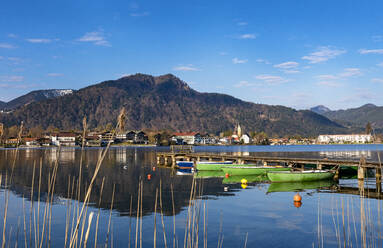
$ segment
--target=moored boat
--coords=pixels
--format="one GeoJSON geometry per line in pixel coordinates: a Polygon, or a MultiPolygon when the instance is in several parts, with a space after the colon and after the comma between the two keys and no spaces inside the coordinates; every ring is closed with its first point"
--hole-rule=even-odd
{"type": "Polygon", "coordinates": [[[290,170],[290,168],[279,166],[229,166],[222,167],[223,171],[231,176],[242,175],[260,175],[265,174],[270,171],[286,171],[290,170]]]}
{"type": "MultiPolygon", "coordinates": [[[[238,164],[234,164],[216,163],[207,163],[209,164],[203,163],[197,163],[196,165],[196,169],[199,170],[217,171],[223,170],[222,169],[223,167],[238,166],[239,166],[238,164]]],[[[243,166],[256,166],[253,164],[249,165],[240,165],[243,166]]]]}
{"type": "Polygon", "coordinates": [[[195,178],[221,178],[225,176],[225,173],[221,170],[217,170],[213,171],[197,171],[194,175],[195,178]]]}
{"type": "Polygon", "coordinates": [[[306,171],[273,171],[267,172],[268,179],[272,182],[296,182],[313,181],[324,180],[333,178],[335,174],[335,172],[326,170],[310,170],[306,171]]]}
{"type": "Polygon", "coordinates": [[[179,169],[190,169],[194,167],[194,162],[190,161],[176,161],[176,164],[179,169]]]}
{"type": "Polygon", "coordinates": [[[235,184],[242,183],[240,182],[244,179],[246,179],[247,183],[264,182],[268,179],[266,175],[248,175],[244,176],[243,175],[239,176],[232,176],[223,178],[222,183],[225,184],[235,184]]]}

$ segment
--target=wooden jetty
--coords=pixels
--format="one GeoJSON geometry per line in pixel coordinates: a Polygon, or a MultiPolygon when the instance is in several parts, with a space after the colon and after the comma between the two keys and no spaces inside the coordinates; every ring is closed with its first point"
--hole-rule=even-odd
{"type": "MultiPolygon", "coordinates": [[[[176,165],[176,161],[192,161],[196,162],[203,161],[232,161],[237,164],[252,163],[261,163],[264,165],[282,165],[290,167],[301,168],[303,169],[305,165],[315,165],[317,169],[331,168],[343,166],[350,167],[358,167],[358,179],[362,180],[366,177],[367,169],[374,169],[376,177],[377,183],[381,182],[382,165],[378,162],[368,161],[363,157],[358,160],[344,160],[324,158],[299,158],[283,157],[261,156],[252,156],[240,154],[238,155],[214,153],[199,153],[193,152],[193,146],[172,146],[170,152],[157,152],[157,165],[161,165],[175,167],[176,165]]],[[[338,172],[336,176],[337,178],[338,172]]]]}

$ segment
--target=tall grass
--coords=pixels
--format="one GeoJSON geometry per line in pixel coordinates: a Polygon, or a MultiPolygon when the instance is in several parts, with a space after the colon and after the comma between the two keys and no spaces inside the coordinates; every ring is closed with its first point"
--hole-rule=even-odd
{"type": "MultiPolygon", "coordinates": [[[[12,178],[15,165],[18,159],[18,146],[13,152],[12,167],[10,174],[0,175],[0,186],[5,188],[4,193],[2,243],[2,248],[12,246],[17,247],[20,220],[22,220],[23,243],[24,247],[33,247],[38,248],[53,247],[52,236],[57,237],[54,231],[55,216],[54,211],[56,180],[60,165],[59,158],[63,148],[59,147],[54,160],[50,166],[44,164],[42,158],[34,160],[30,188],[30,205],[28,211],[23,198],[22,215],[18,222],[17,228],[8,225],[7,221],[10,192],[7,188],[12,184],[12,178]],[[42,191],[43,181],[48,186],[46,192],[42,191]],[[12,243],[12,239],[17,240],[12,243]]],[[[106,179],[103,177],[97,207],[97,217],[94,212],[88,212],[92,190],[106,155],[111,147],[109,142],[106,148],[101,150],[92,175],[87,187],[83,190],[83,179],[84,147],[85,143],[83,139],[82,144],[78,175],[68,175],[66,190],[65,211],[65,228],[62,234],[64,247],[75,248],[87,247],[91,241],[96,248],[102,243],[104,247],[113,247],[113,214],[115,186],[113,188],[108,220],[106,224],[107,228],[106,235],[102,242],[99,232],[101,209],[101,203],[104,197],[103,190],[106,179]],[[94,238],[90,238],[91,229],[94,233],[94,238]]],[[[202,202],[199,198],[202,194],[202,187],[198,188],[194,178],[191,185],[189,201],[186,220],[184,248],[199,247],[200,233],[199,229],[202,202]]],[[[163,247],[179,247],[179,239],[176,228],[175,203],[173,189],[171,184],[171,195],[173,219],[173,233],[169,235],[165,223],[162,181],[156,191],[154,220],[153,247],[157,246],[157,214],[159,214],[162,240],[163,247]]],[[[134,248],[143,247],[143,209],[145,181],[141,177],[137,188],[138,194],[137,198],[135,232],[134,248]]],[[[203,205],[203,245],[207,248],[207,215],[206,205],[203,205]]],[[[129,247],[131,247],[132,217],[134,210],[132,195],[130,199],[129,238],[129,247]]],[[[125,111],[121,110],[115,130],[124,130],[125,111]]],[[[83,137],[86,137],[87,127],[86,118],[83,118],[83,137]]],[[[19,132],[19,138],[21,138],[23,123],[19,132]]]]}

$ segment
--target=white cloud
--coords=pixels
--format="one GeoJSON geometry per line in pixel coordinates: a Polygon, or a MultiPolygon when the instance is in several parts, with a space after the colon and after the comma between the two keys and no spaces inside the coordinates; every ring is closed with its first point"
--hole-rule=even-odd
{"type": "Polygon", "coordinates": [[[53,40],[50,39],[40,38],[30,38],[25,40],[31,43],[49,43],[53,40]]]}
{"type": "Polygon", "coordinates": [[[299,66],[299,63],[293,61],[289,61],[287,62],[286,62],[279,64],[274,65],[275,68],[286,69],[290,69],[295,68],[299,66]]]}
{"type": "Polygon", "coordinates": [[[20,82],[24,80],[24,78],[25,77],[16,75],[12,75],[10,76],[0,76],[0,81],[3,82],[20,82]]]}
{"type": "Polygon", "coordinates": [[[240,26],[245,26],[249,24],[246,22],[238,22],[237,25],[240,26]]]}
{"type": "Polygon", "coordinates": [[[316,84],[320,86],[333,87],[339,87],[342,85],[336,82],[330,81],[321,81],[316,84]]]}
{"type": "Polygon", "coordinates": [[[346,53],[346,50],[334,49],[328,46],[321,46],[323,47],[319,47],[315,52],[313,52],[306,56],[303,56],[302,59],[307,60],[308,60],[310,64],[314,64],[327,61],[327,60],[332,59],[342,54],[346,53]]]}
{"type": "Polygon", "coordinates": [[[239,38],[240,39],[255,39],[256,37],[256,35],[254,34],[242,34],[244,35],[240,35],[239,38]]]}
{"type": "Polygon", "coordinates": [[[248,60],[247,59],[243,59],[233,58],[232,61],[234,64],[243,64],[248,62],[248,60]]]}
{"type": "Polygon", "coordinates": [[[360,49],[359,52],[361,54],[383,54],[383,49],[360,49]]]}
{"type": "Polygon", "coordinates": [[[47,75],[50,77],[59,77],[65,75],[61,73],[48,73],[47,75]]]}
{"type": "Polygon", "coordinates": [[[357,76],[361,75],[362,73],[359,68],[346,68],[345,67],[344,72],[343,72],[339,74],[339,77],[343,78],[357,76]]]}
{"type": "Polygon", "coordinates": [[[0,48],[9,49],[17,48],[14,46],[14,45],[6,43],[0,43],[0,48]]]}
{"type": "Polygon", "coordinates": [[[382,67],[383,67],[383,62],[379,63],[378,62],[377,66],[382,67]]]}
{"type": "Polygon", "coordinates": [[[360,69],[358,68],[345,68],[342,72],[335,75],[330,74],[326,74],[317,76],[315,77],[326,82],[327,81],[332,80],[343,79],[351,77],[363,75],[360,69]]]}
{"type": "Polygon", "coordinates": [[[77,39],[77,41],[84,42],[90,42],[94,44],[94,45],[105,46],[110,46],[110,44],[106,39],[104,36],[104,35],[103,31],[95,31],[93,32],[88,32],[84,34],[81,38],[77,39]]]}
{"type": "Polygon", "coordinates": [[[289,74],[294,74],[301,73],[301,71],[297,70],[283,70],[284,73],[289,74]]]}
{"type": "Polygon", "coordinates": [[[251,83],[250,83],[247,81],[240,81],[240,82],[234,85],[234,87],[240,88],[241,87],[247,87],[255,85],[251,83]]]}
{"type": "Polygon", "coordinates": [[[17,38],[17,35],[16,35],[12,33],[8,34],[8,37],[11,38],[17,38]]]}
{"type": "Polygon", "coordinates": [[[185,66],[181,66],[173,67],[173,70],[176,71],[198,71],[200,70],[192,65],[187,65],[185,66]]]}
{"type": "Polygon", "coordinates": [[[263,81],[270,84],[275,84],[287,82],[290,80],[280,77],[281,76],[267,75],[257,75],[255,78],[263,81]]]}
{"type": "Polygon", "coordinates": [[[140,17],[149,16],[150,14],[151,13],[146,11],[144,12],[140,12],[130,13],[130,16],[133,17],[140,17]]]}
{"type": "Polygon", "coordinates": [[[267,64],[271,64],[268,60],[262,59],[257,59],[256,62],[261,63],[267,64]]]}
{"type": "Polygon", "coordinates": [[[383,83],[383,78],[375,78],[371,79],[371,82],[378,83],[383,83]]]}
{"type": "Polygon", "coordinates": [[[323,74],[325,75],[320,75],[316,77],[320,79],[323,80],[333,80],[338,79],[338,77],[330,74],[323,74]]]}

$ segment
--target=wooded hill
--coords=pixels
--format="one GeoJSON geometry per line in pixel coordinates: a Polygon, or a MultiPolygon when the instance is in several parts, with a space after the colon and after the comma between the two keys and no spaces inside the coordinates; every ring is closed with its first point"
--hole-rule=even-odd
{"type": "Polygon", "coordinates": [[[71,94],[43,100],[24,105],[7,114],[0,114],[0,119],[6,126],[17,125],[23,120],[27,127],[40,126],[44,128],[52,126],[62,129],[81,129],[83,116],[87,117],[90,128],[106,125],[110,123],[114,124],[121,108],[125,107],[127,114],[126,128],[138,130],[144,129],[182,131],[194,131],[216,133],[226,130],[232,130],[235,124],[239,122],[246,131],[263,131],[272,136],[296,135],[315,136],[319,134],[352,132],[351,130],[323,116],[308,110],[298,111],[289,107],[258,104],[246,102],[225,94],[209,93],[201,93],[192,89],[183,81],[171,74],[156,77],[142,74],[136,74],[115,80],[106,81],[75,91],[71,94]]]}

